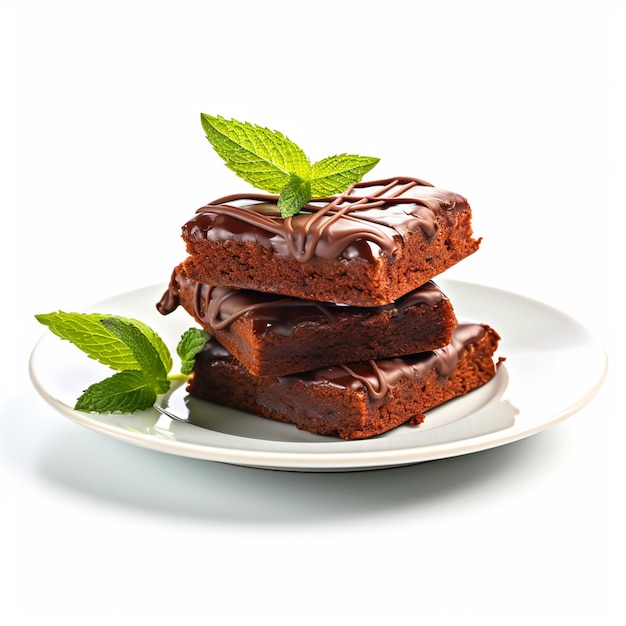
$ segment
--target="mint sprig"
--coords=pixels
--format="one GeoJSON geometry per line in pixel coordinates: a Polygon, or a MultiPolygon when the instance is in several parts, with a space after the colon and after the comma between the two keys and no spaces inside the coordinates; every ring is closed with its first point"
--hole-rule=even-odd
{"type": "Polygon", "coordinates": [[[201,122],[207,138],[215,150],[233,172],[257,188],[279,196],[278,206],[283,218],[295,215],[313,198],[319,198],[343,192],[352,184],[357,182],[379,162],[378,158],[347,154],[331,156],[312,164],[302,149],[281,133],[249,123],[201,113],[201,122]]]}
{"type": "MultiPolygon", "coordinates": [[[[113,315],[70,313],[60,312],[36,315],[36,319],[62,339],[69,341],[93,359],[118,372],[111,376],[88,387],[78,399],[74,409],[87,412],[108,413],[116,412],[130,413],[151,407],[159,395],[168,392],[173,377],[168,376],[174,364],[169,350],[158,334],[146,324],[138,320],[113,315]]],[[[191,329],[182,335],[177,351],[184,359],[182,374],[186,375],[191,372],[195,356],[204,346],[209,337],[208,333],[195,329],[191,329]]]]}

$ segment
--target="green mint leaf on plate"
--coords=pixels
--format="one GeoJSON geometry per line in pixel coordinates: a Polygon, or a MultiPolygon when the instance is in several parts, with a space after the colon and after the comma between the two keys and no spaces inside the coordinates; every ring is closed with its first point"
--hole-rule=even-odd
{"type": "MultiPolygon", "coordinates": [[[[36,315],[37,320],[48,327],[52,332],[63,339],[71,342],[90,357],[115,370],[141,369],[129,346],[124,343],[115,333],[102,324],[102,320],[113,316],[96,313],[92,314],[70,313],[61,311],[53,313],[36,315]]],[[[167,348],[161,338],[143,323],[129,318],[117,317],[135,326],[144,332],[160,356],[168,372],[172,366],[172,359],[167,348]]]]}
{"type": "Polygon", "coordinates": [[[201,122],[208,140],[229,168],[242,178],[257,188],[273,194],[280,194],[278,203],[283,219],[295,215],[314,197],[322,197],[342,193],[352,184],[357,182],[380,161],[376,158],[345,154],[328,157],[312,165],[303,150],[281,133],[248,123],[202,113],[201,122]]]}
{"type": "Polygon", "coordinates": [[[102,324],[113,333],[130,349],[147,381],[151,383],[155,389],[161,393],[169,388],[169,381],[167,381],[167,372],[159,354],[145,334],[135,326],[118,317],[102,318],[102,324]]]}
{"type": "Polygon", "coordinates": [[[48,327],[54,334],[72,343],[92,358],[119,372],[115,375],[89,387],[78,400],[75,406],[76,410],[102,412],[129,412],[149,408],[154,402],[157,395],[164,393],[170,388],[168,373],[172,366],[172,358],[166,345],[156,332],[140,321],[124,317],[94,313],[90,314],[60,312],[36,315],[37,320],[48,327]]]}
{"type": "Polygon", "coordinates": [[[177,347],[177,353],[181,360],[181,373],[186,375],[190,374],[195,363],[195,357],[204,347],[210,337],[209,333],[203,330],[196,328],[189,328],[182,336],[177,347]]]}
{"type": "Polygon", "coordinates": [[[135,370],[126,370],[115,374],[108,378],[92,385],[79,397],[74,408],[81,411],[103,413],[111,413],[115,412],[130,413],[151,407],[155,402],[157,394],[151,382],[143,372],[135,370]]]}
{"type": "Polygon", "coordinates": [[[153,329],[146,324],[138,320],[130,318],[126,318],[118,316],[111,316],[128,323],[135,327],[142,332],[155,349],[167,373],[171,371],[173,364],[171,353],[163,340],[153,329]]]}

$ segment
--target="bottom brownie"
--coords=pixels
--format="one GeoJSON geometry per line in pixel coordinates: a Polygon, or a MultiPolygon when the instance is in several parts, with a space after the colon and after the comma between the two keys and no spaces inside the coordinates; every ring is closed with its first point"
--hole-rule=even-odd
{"type": "Polygon", "coordinates": [[[190,395],[261,416],[294,424],[301,429],[321,435],[336,435],[344,439],[362,439],[383,433],[403,423],[420,424],[424,419],[424,412],[486,383],[495,375],[496,368],[493,357],[500,338],[496,331],[484,324],[461,324],[454,330],[451,343],[443,348],[406,357],[355,363],[319,369],[302,374],[271,378],[253,376],[216,341],[212,339],[198,356],[188,387],[190,395]]]}

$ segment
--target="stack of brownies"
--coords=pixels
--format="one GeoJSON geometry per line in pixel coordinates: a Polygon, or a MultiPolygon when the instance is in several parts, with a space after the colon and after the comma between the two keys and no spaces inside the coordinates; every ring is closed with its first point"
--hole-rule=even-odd
{"type": "Polygon", "coordinates": [[[426,411],[485,383],[495,375],[494,355],[500,336],[486,324],[458,324],[451,302],[431,279],[477,250],[481,240],[472,238],[471,209],[465,198],[415,178],[400,177],[354,184],[344,194],[312,201],[296,216],[281,218],[277,205],[278,196],[261,194],[231,195],[203,207],[182,228],[189,257],[175,268],[168,289],[156,308],[165,315],[182,306],[212,338],[198,355],[188,386],[189,395],[293,425],[316,434],[358,439],[379,435],[403,423],[420,424],[426,411]]]}

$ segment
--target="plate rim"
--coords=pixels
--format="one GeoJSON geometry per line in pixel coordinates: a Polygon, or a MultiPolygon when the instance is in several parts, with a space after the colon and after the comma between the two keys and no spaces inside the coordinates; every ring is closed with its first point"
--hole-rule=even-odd
{"type": "MultiPolygon", "coordinates": [[[[103,421],[97,415],[77,411],[49,393],[36,375],[35,363],[51,334],[46,332],[36,343],[31,353],[28,364],[29,375],[34,388],[48,405],[73,422],[121,441],[159,452],[192,458],[256,468],[298,471],[350,471],[394,467],[459,456],[502,446],[531,436],[564,420],[580,410],[592,400],[603,386],[608,370],[608,356],[606,348],[574,317],[538,300],[496,287],[452,279],[441,278],[437,281],[445,292],[449,289],[476,288],[498,293],[500,297],[522,299],[567,319],[583,331],[601,358],[601,364],[592,384],[583,395],[530,428],[509,427],[499,431],[448,442],[393,449],[317,452],[311,447],[310,451],[290,451],[255,450],[176,440],[125,429],[103,421]]],[[[114,295],[89,306],[90,310],[110,300],[128,299],[141,291],[164,288],[164,284],[157,283],[114,295]]],[[[174,420],[165,416],[154,407],[147,410],[165,419],[174,420]]],[[[201,429],[190,424],[185,424],[190,429],[201,429]]]]}

